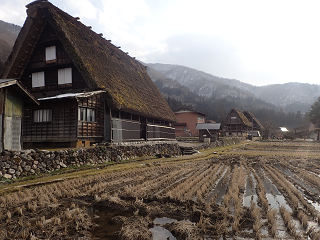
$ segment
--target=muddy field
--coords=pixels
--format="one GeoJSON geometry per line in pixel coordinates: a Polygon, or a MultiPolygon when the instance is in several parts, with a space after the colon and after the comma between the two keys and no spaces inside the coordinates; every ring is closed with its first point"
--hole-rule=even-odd
{"type": "Polygon", "coordinates": [[[0,198],[1,239],[177,239],[320,239],[320,144],[311,142],[262,142],[241,144],[233,149],[209,156],[204,160],[189,160],[177,158],[166,161],[157,160],[146,164],[142,162],[132,169],[67,180],[35,187],[25,187],[16,192],[9,187],[0,198]]]}

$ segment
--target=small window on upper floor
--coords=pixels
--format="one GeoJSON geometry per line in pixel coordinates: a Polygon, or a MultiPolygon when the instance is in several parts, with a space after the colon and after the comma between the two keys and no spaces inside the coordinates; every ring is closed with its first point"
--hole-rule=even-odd
{"type": "Polygon", "coordinates": [[[38,72],[32,73],[32,88],[42,87],[45,86],[45,75],[43,71],[42,72],[38,72]]]}
{"type": "Polygon", "coordinates": [[[45,54],[46,52],[46,61],[49,61],[56,60],[56,46],[49,46],[51,47],[46,47],[45,54]]]}
{"type": "Polygon", "coordinates": [[[65,68],[63,69],[59,69],[58,72],[58,85],[67,84],[72,84],[72,68],[65,68]]]}

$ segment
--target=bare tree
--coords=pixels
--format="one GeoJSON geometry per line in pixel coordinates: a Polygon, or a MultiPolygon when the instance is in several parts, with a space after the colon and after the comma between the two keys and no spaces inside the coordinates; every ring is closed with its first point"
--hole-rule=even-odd
{"type": "Polygon", "coordinates": [[[263,138],[265,139],[269,139],[269,135],[271,134],[272,130],[274,130],[274,126],[272,121],[270,120],[268,120],[264,122],[263,125],[265,129],[264,130],[263,138]]]}

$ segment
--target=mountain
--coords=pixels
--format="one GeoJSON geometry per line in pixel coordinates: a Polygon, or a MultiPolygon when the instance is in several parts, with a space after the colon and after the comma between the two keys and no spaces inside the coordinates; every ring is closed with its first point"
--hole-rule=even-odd
{"type": "Polygon", "coordinates": [[[222,116],[226,116],[231,108],[247,109],[252,111],[262,109],[275,112],[280,109],[276,106],[256,98],[254,98],[249,94],[247,95],[243,94],[241,90],[221,84],[217,89],[225,92],[218,97],[213,95],[209,96],[198,95],[198,94],[190,90],[188,87],[184,86],[170,78],[168,78],[158,71],[151,67],[147,67],[148,74],[152,78],[154,82],[166,99],[173,111],[175,111],[181,108],[191,108],[206,114],[206,118],[220,122],[222,116]]]}
{"type": "Polygon", "coordinates": [[[150,71],[149,75],[153,80],[158,79],[159,74],[167,78],[170,78],[184,86],[188,87],[189,89],[199,95],[207,97],[211,97],[222,98],[227,96],[244,97],[256,97],[252,92],[254,87],[248,84],[247,83],[247,87],[243,86],[246,85],[237,80],[221,78],[213,75],[190,68],[178,65],[162,64],[157,63],[155,64],[147,64],[148,67],[152,68],[158,72],[156,75],[152,75],[154,71],[150,71]]]}
{"type": "Polygon", "coordinates": [[[178,65],[154,63],[154,64],[148,63],[147,67],[154,70],[149,70],[150,76],[154,81],[163,78],[169,78],[188,88],[193,92],[201,96],[219,98],[223,98],[228,96],[242,98],[252,97],[254,99],[259,99],[282,108],[285,111],[297,111],[306,112],[309,108],[320,95],[320,85],[301,83],[296,83],[276,84],[258,87],[240,81],[235,79],[222,78],[194,69],[178,65]]]}
{"type": "Polygon", "coordinates": [[[20,31],[21,27],[10,23],[5,22],[1,20],[0,21],[0,73],[4,63],[10,54],[13,46],[18,35],[20,31]]]}

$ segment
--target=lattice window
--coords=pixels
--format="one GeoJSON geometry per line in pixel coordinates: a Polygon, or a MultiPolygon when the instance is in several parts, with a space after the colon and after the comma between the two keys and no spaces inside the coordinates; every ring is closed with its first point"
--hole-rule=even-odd
{"type": "Polygon", "coordinates": [[[33,110],[33,122],[52,122],[52,109],[39,109],[37,110],[33,110]]]}

